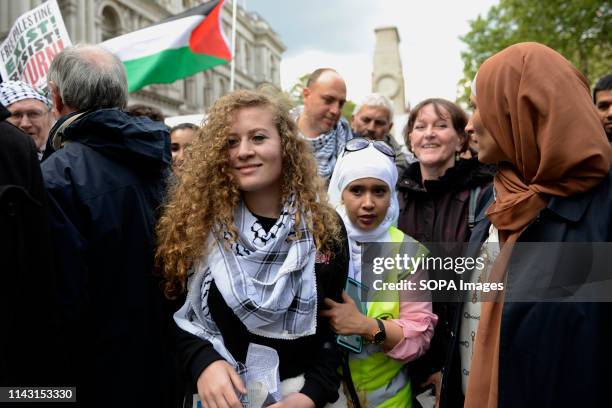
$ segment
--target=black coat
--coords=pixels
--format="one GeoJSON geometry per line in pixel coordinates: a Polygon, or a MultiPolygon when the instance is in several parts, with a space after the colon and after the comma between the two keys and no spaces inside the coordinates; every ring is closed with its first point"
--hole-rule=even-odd
{"type": "MultiPolygon", "coordinates": [[[[475,159],[461,159],[438,180],[426,180],[424,186],[421,179],[420,163],[416,162],[410,165],[398,185],[400,208],[398,227],[403,231],[428,247],[432,255],[442,257],[456,257],[461,255],[461,246],[454,246],[449,249],[434,245],[441,242],[458,243],[468,242],[470,235],[470,228],[468,223],[471,192],[480,189],[477,199],[477,209],[481,208],[489,199],[492,190],[489,188],[495,171],[494,167],[482,164],[475,159]]],[[[459,312],[458,303],[434,300],[433,311],[439,318],[429,349],[424,355],[409,364],[415,395],[421,392],[417,385],[423,382],[432,374],[441,370],[446,359],[451,335],[451,324],[459,312]]],[[[448,279],[450,276],[438,276],[434,279],[448,279]]]]}
{"type": "Polygon", "coordinates": [[[48,369],[52,367],[55,342],[54,277],[52,266],[48,223],[43,182],[34,142],[29,135],[4,120],[11,114],[0,103],[0,277],[1,281],[0,290],[0,386],[33,385],[49,385],[53,383],[48,369]]]}
{"type": "MultiPolygon", "coordinates": [[[[77,398],[81,406],[92,407],[129,406],[167,407],[171,397],[174,374],[168,352],[167,326],[171,315],[163,311],[165,303],[157,279],[153,273],[153,260],[155,245],[155,227],[171,159],[169,138],[165,125],[143,117],[133,118],[116,109],[103,109],[86,114],[63,130],[63,140],[68,142],[41,165],[48,194],[55,253],[59,262],[58,297],[60,304],[60,323],[64,342],[62,374],[68,384],[77,384],[77,398]]],[[[66,122],[61,121],[52,129],[52,134],[66,122]]]]}
{"type": "MultiPolygon", "coordinates": [[[[572,290],[562,293],[567,302],[514,302],[506,300],[502,313],[499,364],[499,397],[498,404],[500,408],[522,407],[598,407],[610,405],[609,389],[612,384],[612,304],[605,302],[571,302],[572,290]]],[[[539,242],[612,242],[612,171],[601,183],[589,192],[566,198],[554,197],[519,237],[518,243],[539,242]]],[[[585,283],[592,260],[588,254],[581,254],[562,247],[552,253],[550,247],[534,245],[520,248],[520,254],[515,250],[509,262],[506,286],[506,299],[516,297],[518,286],[549,279],[558,283],[570,278],[572,284],[585,283]],[[549,253],[543,254],[543,248],[549,253]]],[[[482,217],[473,231],[468,256],[475,256],[481,243],[486,239],[489,223],[486,218],[482,217]]],[[[452,364],[460,364],[455,335],[449,371],[454,371],[452,364]]],[[[443,395],[450,396],[456,393],[451,384],[443,384],[443,395]]],[[[608,264],[602,271],[608,280],[612,279],[608,264]]],[[[444,406],[461,406],[443,398],[444,406]]]]}

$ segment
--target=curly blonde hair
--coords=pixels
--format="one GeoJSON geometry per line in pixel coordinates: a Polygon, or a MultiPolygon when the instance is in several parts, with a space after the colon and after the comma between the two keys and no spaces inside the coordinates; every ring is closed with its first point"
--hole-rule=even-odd
{"type": "Polygon", "coordinates": [[[282,166],[281,203],[285,203],[291,193],[295,193],[297,211],[296,224],[300,223],[303,217],[306,226],[313,236],[317,250],[324,253],[330,253],[339,241],[340,224],[334,210],[327,203],[327,195],[323,181],[317,174],[317,166],[309,145],[297,135],[297,128],[284,103],[260,92],[240,90],[220,98],[211,109],[203,127],[198,131],[182,168],[180,179],[171,189],[169,198],[157,227],[158,246],[156,253],[156,264],[165,277],[164,292],[170,299],[184,292],[189,271],[196,261],[206,255],[206,241],[211,232],[221,240],[223,232],[229,232],[232,240],[236,240],[238,232],[234,224],[234,211],[241,199],[241,193],[229,167],[228,135],[237,111],[244,108],[257,107],[268,109],[273,113],[273,121],[281,138],[282,166]]]}

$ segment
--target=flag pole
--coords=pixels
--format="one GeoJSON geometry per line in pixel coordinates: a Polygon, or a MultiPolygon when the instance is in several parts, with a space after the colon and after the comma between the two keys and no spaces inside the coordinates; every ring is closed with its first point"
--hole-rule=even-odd
{"type": "Polygon", "coordinates": [[[232,0],[232,42],[231,46],[232,50],[232,55],[230,73],[230,91],[233,91],[235,87],[235,74],[236,40],[236,26],[237,4],[237,0],[232,0]]]}

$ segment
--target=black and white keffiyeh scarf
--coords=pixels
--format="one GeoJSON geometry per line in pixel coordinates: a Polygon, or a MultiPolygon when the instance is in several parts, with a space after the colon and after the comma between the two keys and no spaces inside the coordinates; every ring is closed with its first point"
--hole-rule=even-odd
{"type": "Polygon", "coordinates": [[[235,224],[239,232],[238,240],[226,248],[230,235],[226,233],[221,241],[212,235],[208,238],[209,254],[195,266],[189,286],[186,302],[174,317],[179,327],[211,342],[216,350],[230,363],[237,364],[224,345],[220,331],[211,316],[208,306],[208,293],[213,280],[226,303],[240,319],[250,332],[260,336],[282,339],[293,339],[314,334],[316,330],[316,314],[317,304],[315,270],[316,249],[313,238],[303,222],[299,226],[295,225],[295,198],[293,195],[281,212],[280,216],[273,227],[266,233],[261,224],[242,202],[235,211],[235,224]],[[301,233],[301,239],[290,239],[296,235],[296,227],[301,233]]]}
{"type": "MultiPolygon", "coordinates": [[[[353,137],[349,124],[342,116],[334,127],[326,133],[320,135],[313,139],[311,138],[303,137],[311,146],[318,165],[318,174],[328,182],[331,177],[337,158],[344,150],[347,141],[353,137]]],[[[293,109],[291,113],[297,123],[299,116],[303,110],[303,106],[299,106],[293,109]]]]}

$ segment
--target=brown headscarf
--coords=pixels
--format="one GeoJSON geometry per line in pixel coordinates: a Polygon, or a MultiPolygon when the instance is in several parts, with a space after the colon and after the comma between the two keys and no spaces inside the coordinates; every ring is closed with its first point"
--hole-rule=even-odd
{"type": "MultiPolygon", "coordinates": [[[[551,196],[565,197],[590,190],[606,177],[612,161],[612,152],[591,100],[587,80],[563,56],[546,46],[536,43],[521,43],[509,47],[486,60],[479,69],[476,81],[476,103],[484,126],[510,161],[500,163],[494,181],[496,201],[487,211],[488,218],[499,231],[500,240],[505,243],[494,264],[491,280],[500,282],[505,280],[506,267],[510,258],[512,244],[546,205],[551,196]]],[[[496,302],[483,302],[466,397],[465,408],[497,407],[500,327],[503,299],[496,302]]]]}

